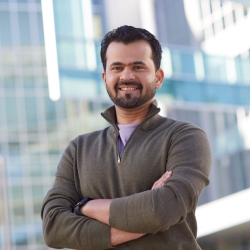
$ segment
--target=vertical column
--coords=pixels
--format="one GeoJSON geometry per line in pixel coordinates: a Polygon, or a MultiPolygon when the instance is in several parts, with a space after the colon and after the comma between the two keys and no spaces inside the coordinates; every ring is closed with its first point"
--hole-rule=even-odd
{"type": "Polygon", "coordinates": [[[229,83],[234,84],[237,82],[237,74],[236,70],[235,59],[233,58],[226,58],[226,69],[227,79],[229,83]]]}
{"type": "Polygon", "coordinates": [[[140,0],[139,5],[140,3],[140,9],[141,21],[142,27],[146,29],[152,33],[152,34],[156,35],[155,12],[154,1],[150,0],[140,0]]]}
{"type": "Polygon", "coordinates": [[[203,81],[205,78],[205,70],[203,56],[201,51],[197,51],[195,52],[194,53],[194,59],[195,71],[196,79],[199,81],[203,81]]]}
{"type": "Polygon", "coordinates": [[[86,60],[87,66],[87,68],[92,71],[96,69],[97,65],[96,58],[96,53],[94,40],[94,36],[92,12],[92,7],[91,0],[83,0],[81,1],[82,9],[82,15],[84,31],[84,35],[86,42],[86,56],[87,62],[86,60]]]}
{"type": "Polygon", "coordinates": [[[42,11],[43,23],[44,29],[45,51],[46,55],[47,71],[48,79],[49,95],[51,100],[56,101],[60,98],[60,87],[59,74],[58,65],[57,50],[56,41],[55,28],[54,19],[53,4],[52,0],[43,0],[41,1],[42,11]]]}

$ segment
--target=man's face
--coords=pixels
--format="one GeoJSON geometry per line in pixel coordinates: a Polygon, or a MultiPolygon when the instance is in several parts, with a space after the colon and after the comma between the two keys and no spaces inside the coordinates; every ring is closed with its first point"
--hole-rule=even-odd
{"type": "Polygon", "coordinates": [[[150,45],[144,41],[139,41],[128,44],[113,42],[107,48],[106,56],[107,60],[106,65],[106,71],[102,75],[108,93],[112,101],[119,107],[129,109],[136,108],[150,101],[153,101],[156,89],[160,87],[162,83],[163,73],[161,69],[155,71],[155,66],[152,57],[152,53],[150,45]]]}

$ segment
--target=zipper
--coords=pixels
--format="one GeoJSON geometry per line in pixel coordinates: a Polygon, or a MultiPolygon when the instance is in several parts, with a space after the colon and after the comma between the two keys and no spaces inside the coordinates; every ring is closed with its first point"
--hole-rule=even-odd
{"type": "Polygon", "coordinates": [[[120,154],[119,143],[119,133],[118,131],[117,144],[117,150],[118,160],[117,161],[120,166],[121,160],[120,154]]]}
{"type": "MultiPolygon", "coordinates": [[[[122,155],[127,145],[131,139],[134,135],[135,133],[139,128],[140,127],[144,124],[154,116],[159,113],[156,111],[154,112],[149,116],[140,124],[138,125],[130,136],[128,140],[121,153],[121,155],[119,155],[119,142],[117,141],[118,158],[118,161],[117,161],[120,166],[121,162],[122,155]]],[[[119,141],[119,137],[118,135],[118,139],[119,141]]]]}
{"type": "MultiPolygon", "coordinates": [[[[117,161],[117,162],[120,166],[121,162],[121,157],[123,152],[128,143],[131,139],[136,131],[140,127],[144,124],[154,116],[159,113],[158,108],[149,116],[140,124],[137,127],[133,132],[129,138],[121,153],[121,156],[119,154],[119,144],[118,140],[119,138],[117,138],[117,156],[118,154],[117,161]]],[[[114,127],[115,127],[118,133],[118,137],[119,137],[119,132],[116,126],[117,125],[113,123],[112,120],[109,119],[102,114],[101,115],[114,127]]]]}

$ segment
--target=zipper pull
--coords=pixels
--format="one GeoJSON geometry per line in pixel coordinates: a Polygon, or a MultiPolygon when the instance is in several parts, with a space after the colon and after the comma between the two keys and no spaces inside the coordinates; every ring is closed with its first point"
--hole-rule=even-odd
{"type": "Polygon", "coordinates": [[[121,160],[119,154],[118,157],[118,164],[120,165],[121,160]]]}

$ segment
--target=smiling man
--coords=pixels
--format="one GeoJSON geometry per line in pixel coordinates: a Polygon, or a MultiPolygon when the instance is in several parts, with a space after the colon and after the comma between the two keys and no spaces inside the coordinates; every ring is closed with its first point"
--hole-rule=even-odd
{"type": "Polygon", "coordinates": [[[101,114],[111,125],[103,130],[79,136],[71,142],[65,151],[59,163],[53,188],[49,191],[44,200],[42,212],[44,238],[48,246],[56,248],[93,249],[142,249],[195,250],[200,249],[196,241],[197,227],[195,216],[195,212],[199,196],[209,182],[208,178],[211,166],[211,155],[206,135],[201,129],[189,123],[176,121],[159,115],[159,109],[154,99],[156,90],[160,88],[163,82],[164,74],[160,67],[162,50],[158,40],[146,30],[129,26],[122,26],[110,32],[103,38],[101,46],[101,57],[104,70],[102,77],[108,93],[114,105],[101,114]]]}
{"type": "Polygon", "coordinates": [[[136,42],[125,44],[118,42],[112,42],[108,47],[106,53],[106,68],[102,75],[104,81],[109,95],[111,99],[116,105],[118,107],[128,109],[138,108],[148,102],[152,104],[156,89],[161,86],[163,78],[163,71],[159,67],[156,71],[152,57],[152,53],[151,48],[147,42],[143,41],[136,41],[136,42]],[[137,61],[139,57],[140,61],[137,61]]]}

